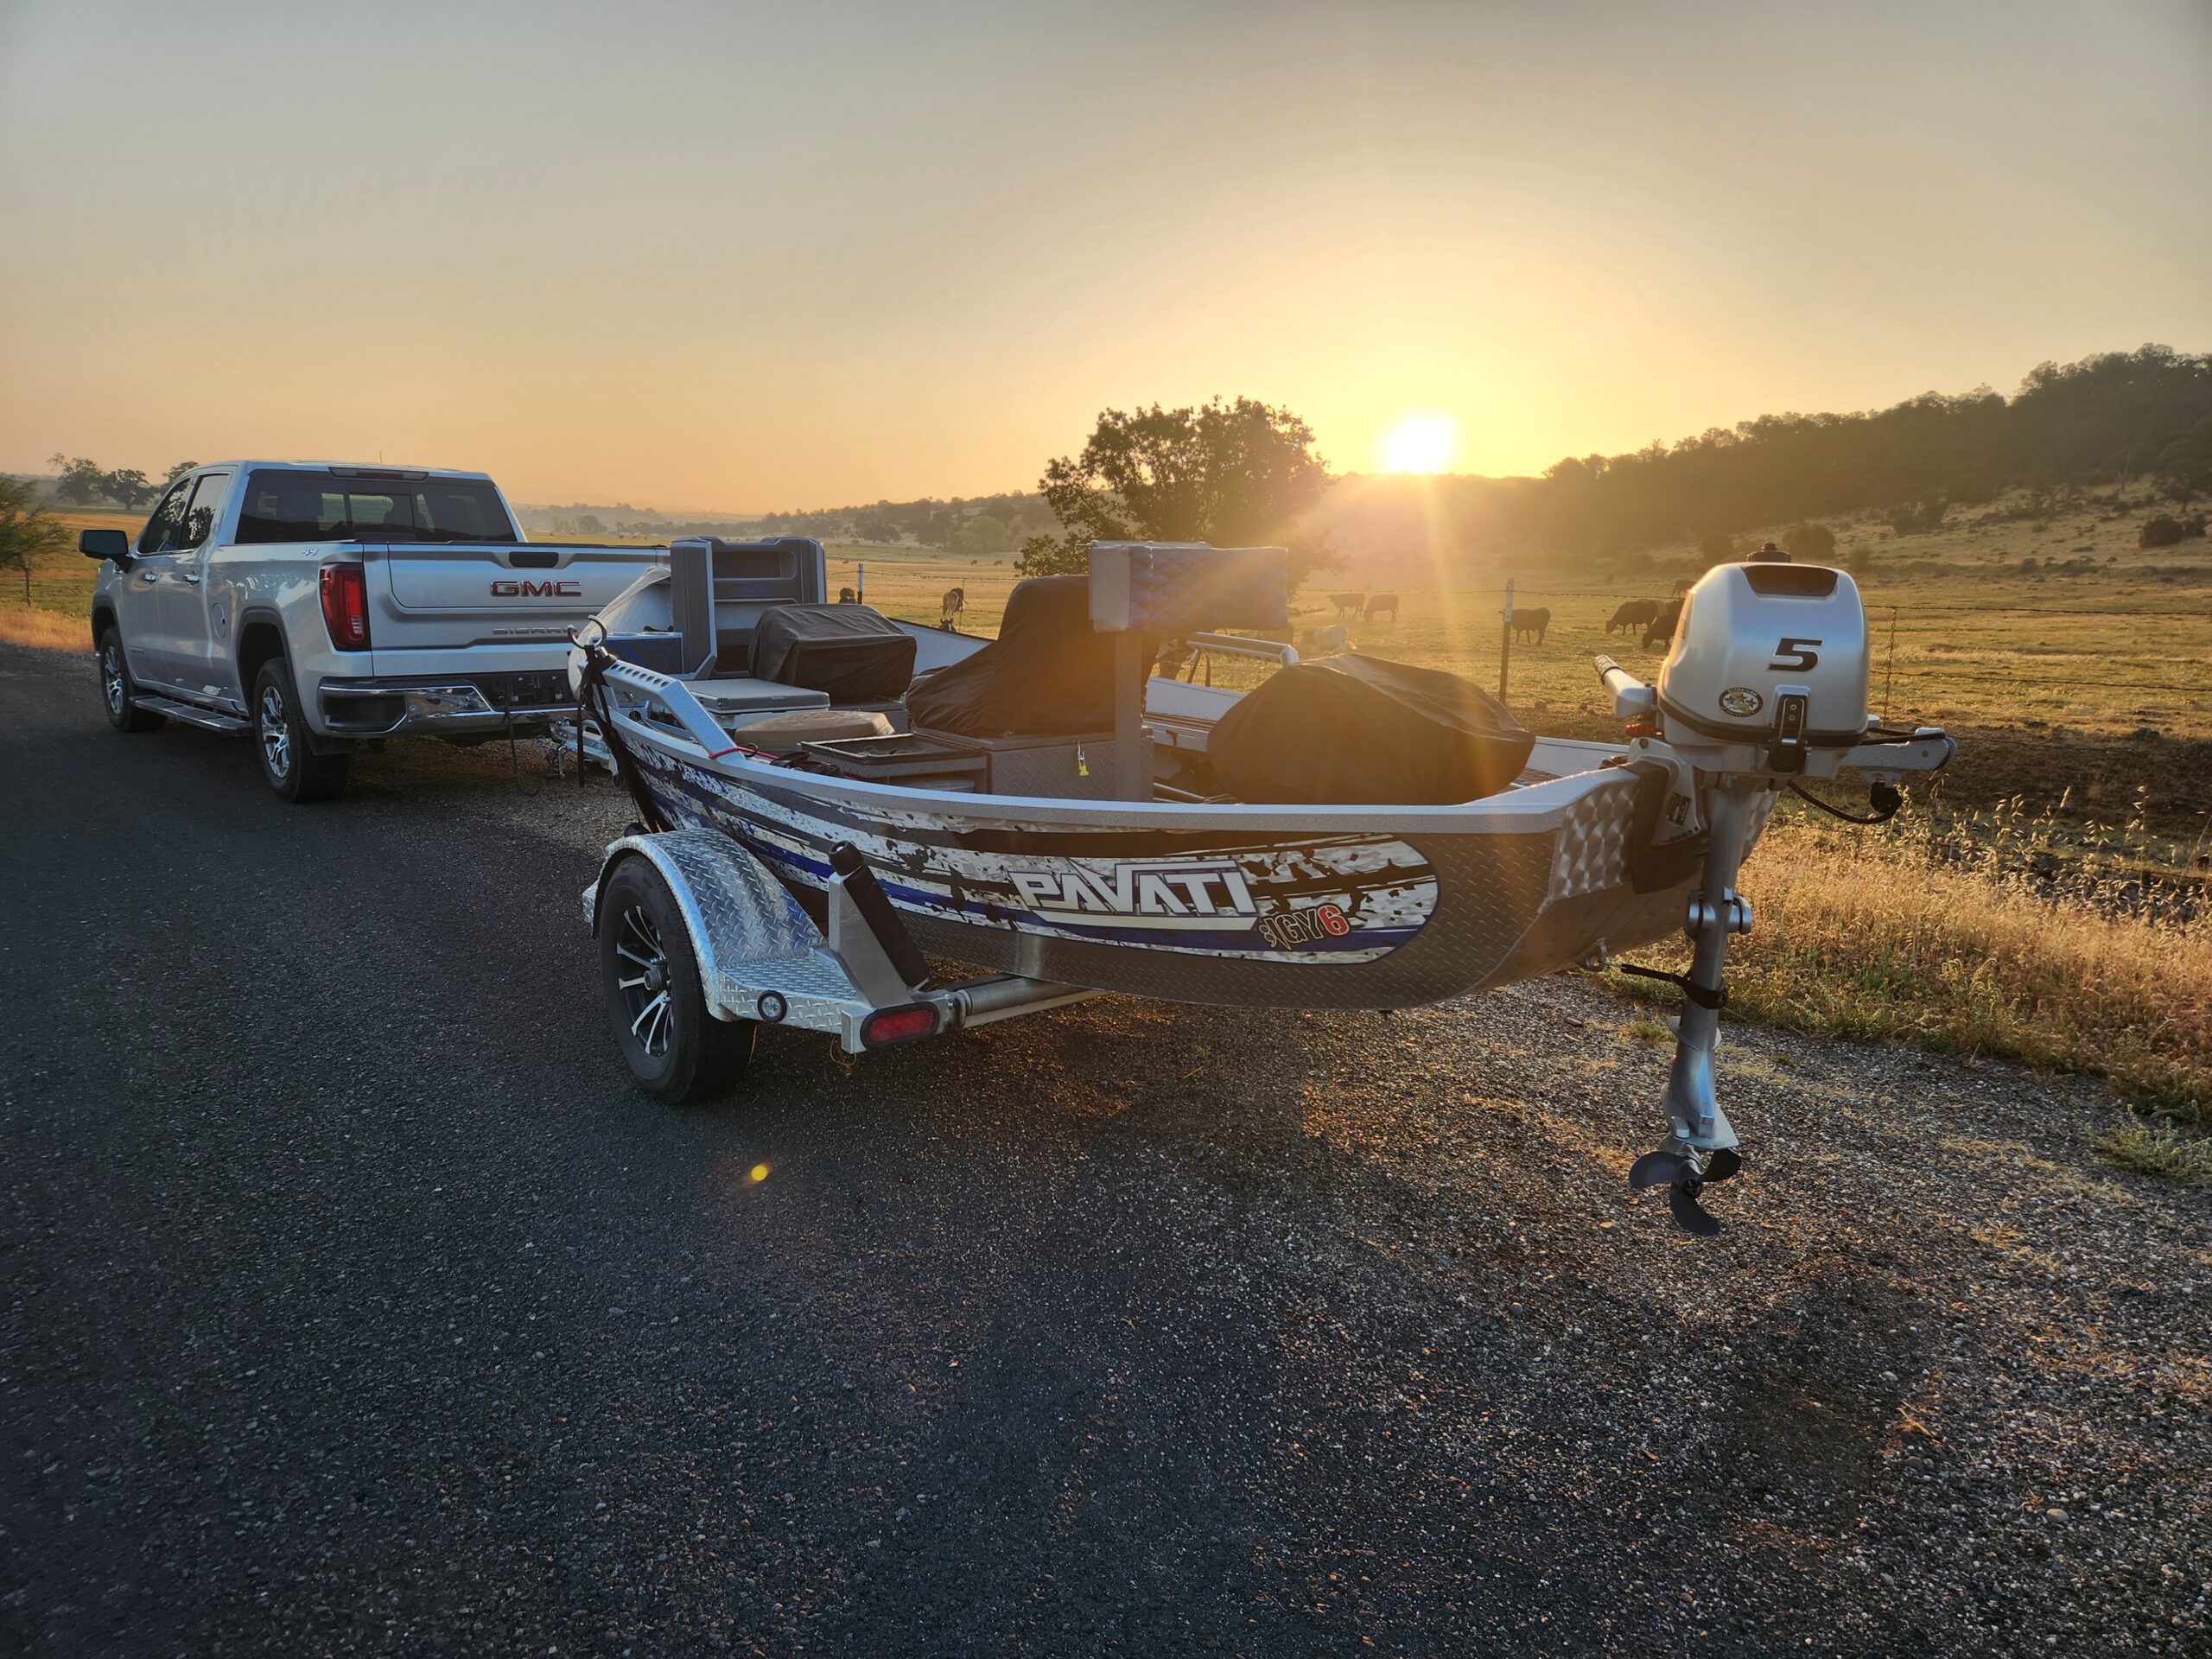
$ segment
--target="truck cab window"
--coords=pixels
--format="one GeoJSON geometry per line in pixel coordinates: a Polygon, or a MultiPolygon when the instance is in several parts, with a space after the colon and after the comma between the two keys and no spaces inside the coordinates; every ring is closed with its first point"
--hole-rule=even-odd
{"type": "Polygon", "coordinates": [[[170,542],[182,518],[190,486],[189,480],[175,484],[162,497],[149,518],[136,544],[136,551],[143,556],[157,552],[170,542]]]}
{"type": "Polygon", "coordinates": [[[190,503],[183,515],[181,530],[175,538],[175,545],[188,550],[200,548],[207,543],[222,505],[230,474],[213,474],[202,476],[194,486],[190,503]]]}
{"type": "Polygon", "coordinates": [[[429,479],[407,488],[384,487],[353,475],[302,470],[257,469],[250,474],[237,537],[241,543],[300,543],[346,539],[385,543],[461,542],[512,543],[519,540],[495,489],[486,481],[467,479],[429,479]]]}

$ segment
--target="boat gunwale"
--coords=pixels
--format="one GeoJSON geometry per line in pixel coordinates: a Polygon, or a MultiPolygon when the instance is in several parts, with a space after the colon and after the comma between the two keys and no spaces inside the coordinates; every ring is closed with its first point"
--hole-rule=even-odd
{"type": "Polygon", "coordinates": [[[626,731],[677,759],[741,787],[773,787],[836,801],[863,811],[911,813],[995,824],[1051,824],[1103,830],[1219,830],[1226,833],[1518,835],[1541,834],[1556,830],[1572,809],[1597,789],[1623,785],[1627,774],[1594,763],[1607,755],[1628,759],[1627,748],[1577,740],[1539,740],[1539,743],[1587,751],[1594,762],[1586,770],[1544,779],[1463,803],[1444,804],[1205,804],[995,795],[921,789],[804,772],[736,753],[713,755],[688,734],[648,721],[632,706],[613,710],[626,731]]]}

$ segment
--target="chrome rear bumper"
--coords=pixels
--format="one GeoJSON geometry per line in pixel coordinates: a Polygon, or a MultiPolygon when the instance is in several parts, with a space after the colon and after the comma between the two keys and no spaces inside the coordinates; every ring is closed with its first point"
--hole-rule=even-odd
{"type": "Polygon", "coordinates": [[[324,730],[333,736],[377,737],[397,734],[453,735],[541,728],[547,721],[575,712],[571,700],[495,702],[479,685],[466,682],[405,683],[366,680],[324,680],[318,693],[324,730]]]}

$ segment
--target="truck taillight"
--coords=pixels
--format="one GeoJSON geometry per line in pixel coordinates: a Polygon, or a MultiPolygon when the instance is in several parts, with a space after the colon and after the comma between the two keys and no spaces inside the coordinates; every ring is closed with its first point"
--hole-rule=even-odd
{"type": "Polygon", "coordinates": [[[366,650],[370,643],[364,568],[360,563],[346,563],[324,566],[320,572],[321,610],[333,645],[340,650],[366,650]]]}

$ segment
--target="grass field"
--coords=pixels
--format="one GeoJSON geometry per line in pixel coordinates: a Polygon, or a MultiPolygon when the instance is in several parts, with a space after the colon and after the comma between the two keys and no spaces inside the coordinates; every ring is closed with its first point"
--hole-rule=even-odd
{"type": "MultiPolygon", "coordinates": [[[[1839,556],[1865,550],[1861,582],[1874,640],[1873,703],[1888,718],[2113,738],[2212,740],[2212,679],[2201,671],[2212,658],[2212,542],[2139,553],[2133,545],[2139,517],[2093,505],[2043,525],[2012,518],[1878,542],[1872,526],[1845,527],[1839,556]],[[2095,568],[2068,574],[2023,573],[2023,559],[2091,561],[2095,568]]],[[[1402,602],[1397,619],[1345,623],[1354,649],[1465,674],[1495,690],[1499,676],[1503,582],[1514,577],[1516,609],[1548,608],[1554,620],[1542,644],[1518,644],[1511,652],[1508,700],[1535,725],[1606,718],[1590,658],[1606,651],[1632,667],[1657,665],[1632,635],[1606,635],[1604,624],[1622,601],[1667,593],[1670,558],[1688,556],[1686,548],[1660,551],[1649,577],[1595,582],[1497,563],[1449,575],[1408,567],[1357,574],[1325,569],[1309,580],[1294,604],[1293,626],[1301,633],[1339,620],[1325,596],[1335,591],[1396,592],[1402,602]]],[[[915,546],[830,543],[830,585],[864,588],[868,602],[901,620],[936,622],[945,589],[963,587],[968,602],[957,624],[965,632],[994,633],[1016,575],[1011,555],[979,562],[915,546]]],[[[92,524],[137,530],[141,516],[103,512],[63,512],[72,548],[41,558],[31,576],[31,607],[65,615],[83,615],[95,568],[73,550],[75,531],[92,524]]],[[[0,578],[0,616],[21,612],[21,588],[0,578]]]]}

